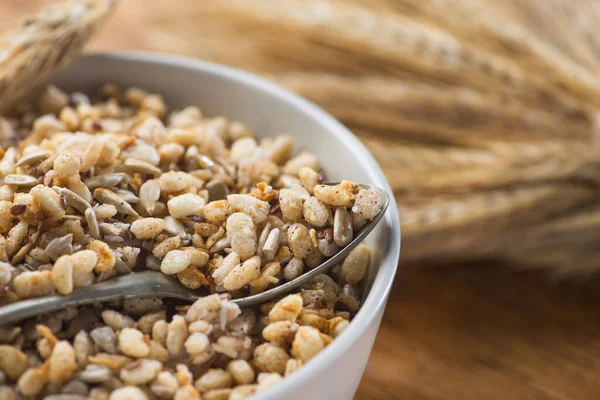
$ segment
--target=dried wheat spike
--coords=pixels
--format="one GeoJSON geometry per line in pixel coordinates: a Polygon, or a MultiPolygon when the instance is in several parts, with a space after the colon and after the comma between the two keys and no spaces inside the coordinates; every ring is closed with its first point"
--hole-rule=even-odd
{"type": "MultiPolygon", "coordinates": [[[[292,0],[274,3],[263,0],[219,2],[208,1],[211,18],[220,19],[237,33],[243,32],[255,40],[248,40],[249,51],[244,51],[244,57],[250,53],[254,64],[273,71],[293,64],[297,70],[327,70],[342,74],[359,75],[362,70],[373,69],[386,76],[400,78],[409,77],[425,81],[474,87],[487,93],[502,92],[526,101],[542,104],[557,113],[584,109],[589,112],[586,100],[546,79],[535,71],[529,71],[503,54],[496,53],[487,48],[475,46],[464,40],[459,40],[455,33],[431,23],[421,23],[405,15],[376,12],[368,7],[351,2],[331,1],[324,2],[292,0]]],[[[592,91],[583,94],[587,97],[592,91]]]]}
{"type": "Polygon", "coordinates": [[[396,137],[404,133],[411,140],[418,139],[416,132],[446,143],[451,138],[454,143],[471,144],[474,138],[502,140],[510,139],[564,137],[590,140],[592,121],[587,115],[556,115],[541,107],[535,107],[499,93],[485,94],[469,88],[402,81],[376,76],[347,77],[334,74],[296,72],[273,75],[273,79],[323,106],[348,125],[377,132],[390,132],[396,137]],[[369,103],[367,108],[364,101],[364,93],[369,93],[369,103]],[[412,123],[411,129],[395,130],[400,126],[407,126],[412,123]]]}
{"type": "Polygon", "coordinates": [[[586,278],[597,272],[600,267],[600,261],[597,256],[597,234],[600,229],[600,206],[595,206],[577,210],[566,216],[537,225],[523,231],[504,235],[500,238],[496,238],[494,245],[496,254],[501,258],[511,262],[523,268],[544,269],[550,271],[551,275],[563,279],[567,277],[573,277],[586,278]]]}
{"type": "MultiPolygon", "coordinates": [[[[405,262],[441,261],[445,262],[471,260],[479,258],[501,258],[506,259],[505,254],[516,245],[512,239],[522,233],[553,220],[597,199],[596,191],[565,183],[551,183],[529,187],[501,189],[482,193],[450,196],[431,200],[426,197],[411,200],[412,206],[399,206],[401,214],[404,251],[403,258],[405,262]]],[[[588,244],[595,242],[593,238],[587,237],[584,242],[588,244]]],[[[528,245],[533,249],[536,243],[534,239],[528,245]]],[[[402,201],[407,201],[407,197],[402,197],[402,201]]]]}
{"type": "Polygon", "coordinates": [[[596,191],[564,182],[526,186],[502,188],[479,193],[459,194],[449,194],[432,199],[421,195],[421,201],[412,206],[405,206],[401,204],[399,208],[403,216],[403,233],[429,233],[449,229],[455,230],[484,221],[489,222],[498,218],[499,225],[489,224],[485,228],[488,233],[505,230],[513,223],[518,227],[526,223],[545,221],[550,214],[563,211],[596,198],[596,191]],[[564,195],[568,192],[569,196],[564,195]]]}
{"type": "Polygon", "coordinates": [[[115,6],[117,0],[70,0],[50,8],[33,17],[24,20],[16,30],[0,40],[0,112],[4,112],[22,96],[58,69],[67,65],[77,58],[85,44],[101,23],[115,6]]]}
{"type": "Polygon", "coordinates": [[[600,85],[600,80],[594,70],[598,62],[591,56],[598,52],[598,43],[594,43],[595,32],[591,34],[594,23],[600,15],[600,6],[598,2],[583,0],[572,0],[568,2],[560,0],[465,0],[458,2],[451,0],[403,0],[391,2],[386,0],[354,0],[367,4],[381,12],[396,13],[407,16],[424,23],[433,24],[448,30],[459,39],[467,42],[473,46],[485,48],[500,56],[514,61],[524,70],[533,72],[555,85],[555,88],[594,101],[598,105],[600,85]]]}

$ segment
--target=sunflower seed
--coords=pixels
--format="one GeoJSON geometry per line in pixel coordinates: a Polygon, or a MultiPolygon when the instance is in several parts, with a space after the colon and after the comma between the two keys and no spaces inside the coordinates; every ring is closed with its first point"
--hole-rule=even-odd
{"type": "Polygon", "coordinates": [[[103,239],[104,239],[104,241],[110,244],[117,245],[121,245],[125,242],[123,238],[121,236],[111,235],[105,235],[103,239]]]}
{"type": "Polygon", "coordinates": [[[257,252],[256,254],[262,257],[263,256],[262,249],[263,248],[269,234],[270,234],[271,228],[271,223],[267,222],[262,230],[258,239],[257,246],[257,252]]]}
{"type": "Polygon", "coordinates": [[[327,238],[323,238],[318,240],[318,246],[319,250],[323,255],[327,257],[331,257],[337,253],[342,248],[338,245],[337,245],[335,241],[326,239],[327,238]]]}
{"type": "Polygon", "coordinates": [[[106,188],[111,188],[116,187],[123,182],[126,176],[122,173],[112,173],[110,174],[99,175],[86,179],[84,182],[90,190],[94,190],[101,187],[106,188]]]}
{"type": "Polygon", "coordinates": [[[90,203],[80,196],[74,192],[66,188],[55,186],[52,187],[60,196],[66,200],[67,205],[71,207],[80,212],[85,213],[87,209],[91,209],[90,203]]]}
{"type": "Polygon", "coordinates": [[[8,174],[4,179],[4,184],[22,187],[30,187],[34,186],[38,184],[38,180],[32,176],[26,175],[8,174]]]}
{"type": "Polygon", "coordinates": [[[94,191],[94,197],[100,202],[104,204],[110,204],[114,206],[120,213],[128,215],[139,216],[137,212],[133,209],[131,205],[112,191],[108,189],[104,188],[99,188],[94,191]]]}
{"type": "Polygon", "coordinates": [[[107,367],[93,364],[89,364],[84,371],[79,372],[79,379],[85,382],[90,383],[101,383],[106,381],[110,379],[112,375],[110,369],[107,367]]]}
{"type": "Polygon", "coordinates": [[[124,163],[124,167],[125,171],[132,173],[138,172],[139,173],[147,174],[155,176],[162,174],[162,170],[159,168],[147,162],[131,158],[128,158],[124,163]]]}
{"type": "Polygon", "coordinates": [[[129,267],[121,258],[117,257],[116,260],[115,264],[115,268],[117,271],[119,275],[128,274],[132,272],[132,268],[129,267]]]}
{"type": "Polygon", "coordinates": [[[152,216],[154,212],[161,193],[160,186],[156,180],[149,180],[142,184],[139,190],[139,200],[142,206],[152,216]]]}
{"type": "Polygon", "coordinates": [[[350,215],[346,209],[342,207],[338,207],[335,212],[333,234],[333,238],[335,243],[342,247],[347,245],[352,240],[353,236],[352,220],[350,215]]]}
{"type": "Polygon", "coordinates": [[[183,223],[179,220],[170,216],[164,217],[165,225],[164,230],[168,232],[169,234],[181,237],[183,239],[187,237],[187,232],[183,223]]]}
{"type": "Polygon", "coordinates": [[[128,190],[122,189],[118,189],[116,190],[115,191],[115,195],[116,194],[120,197],[127,202],[131,204],[136,204],[139,202],[139,198],[132,192],[128,190]]]}
{"type": "Polygon", "coordinates": [[[34,165],[50,157],[53,154],[47,150],[39,150],[37,151],[33,151],[28,153],[19,159],[19,161],[14,165],[17,167],[28,165],[34,165]]]}
{"type": "Polygon", "coordinates": [[[266,261],[271,261],[275,255],[279,247],[280,239],[280,229],[276,228],[271,230],[262,248],[262,252],[264,257],[266,261]]]}
{"type": "Polygon", "coordinates": [[[221,180],[216,179],[211,181],[206,184],[205,188],[208,192],[209,196],[209,201],[221,200],[226,199],[230,192],[228,188],[221,180]]]}
{"type": "Polygon", "coordinates": [[[96,344],[101,350],[112,354],[117,353],[117,338],[113,329],[109,326],[105,326],[94,329],[89,332],[90,336],[96,344]]]}
{"type": "Polygon", "coordinates": [[[25,256],[36,244],[40,234],[40,231],[38,227],[31,237],[27,237],[27,242],[23,244],[19,251],[15,254],[11,260],[11,262],[13,265],[17,264],[23,260],[25,256]]]}
{"type": "Polygon", "coordinates": [[[99,227],[96,215],[93,209],[88,207],[85,211],[85,218],[89,227],[91,236],[95,239],[101,239],[100,230],[99,232],[99,227]]]}
{"type": "Polygon", "coordinates": [[[66,254],[69,255],[73,253],[73,245],[72,247],[73,239],[73,234],[67,234],[67,235],[56,238],[49,242],[45,249],[46,254],[53,260],[55,261],[61,256],[66,254]]]}
{"type": "Polygon", "coordinates": [[[117,236],[121,236],[121,234],[127,231],[127,228],[123,226],[124,225],[119,222],[114,222],[116,223],[100,223],[99,226],[101,234],[108,235],[117,236]]]}
{"type": "Polygon", "coordinates": [[[231,246],[231,242],[229,238],[227,237],[223,237],[214,243],[214,244],[210,249],[210,253],[216,253],[222,251],[226,248],[230,247],[231,246]]]}

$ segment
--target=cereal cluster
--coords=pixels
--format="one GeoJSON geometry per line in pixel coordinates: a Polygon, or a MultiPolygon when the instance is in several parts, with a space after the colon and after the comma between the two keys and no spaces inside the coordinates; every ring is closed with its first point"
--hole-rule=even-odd
{"type": "Polygon", "coordinates": [[[0,118],[0,179],[0,305],[55,293],[67,295],[80,288],[120,275],[151,269],[176,277],[184,286],[214,294],[193,304],[185,313],[172,313],[160,298],[130,299],[100,308],[71,309],[17,326],[1,328],[0,337],[0,398],[48,396],[49,400],[79,399],[75,395],[97,399],[173,398],[178,399],[237,399],[271,385],[305,362],[340,333],[359,306],[361,280],[366,274],[370,255],[367,246],[358,247],[327,275],[320,275],[297,294],[281,300],[269,313],[265,303],[262,316],[251,310],[241,311],[227,299],[259,293],[296,277],[335,254],[352,240],[356,231],[380,212],[383,203],[377,193],[348,181],[325,186],[317,157],[309,152],[293,153],[293,140],[286,136],[258,140],[243,123],[205,116],[194,106],[168,114],[161,96],[133,88],[123,92],[114,85],[104,85],[101,99],[93,103],[84,93],[67,94],[51,86],[41,96],[37,105],[20,107],[12,117],[0,118]],[[278,311],[289,310],[290,314],[284,317],[278,311]]]}

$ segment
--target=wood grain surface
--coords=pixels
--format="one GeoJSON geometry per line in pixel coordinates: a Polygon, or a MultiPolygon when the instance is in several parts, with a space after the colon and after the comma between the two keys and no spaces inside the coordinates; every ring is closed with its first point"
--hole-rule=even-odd
{"type": "MultiPolygon", "coordinates": [[[[587,282],[583,285],[549,282],[545,276],[534,273],[516,272],[500,264],[449,265],[443,268],[400,268],[375,346],[357,395],[357,399],[445,400],[460,399],[546,399],[555,400],[600,398],[600,299],[598,293],[600,282],[587,282]]],[[[194,20],[195,0],[178,0],[176,15],[182,19],[173,24],[174,2],[151,0],[124,0],[113,17],[88,47],[95,50],[131,49],[160,51],[199,57],[218,53],[218,49],[195,48],[194,38],[185,35],[186,26],[211,22],[194,20]]],[[[51,2],[39,0],[3,0],[0,4],[0,29],[5,30],[16,23],[17,17],[51,2]]]]}
{"type": "Polygon", "coordinates": [[[546,399],[551,400],[600,399],[600,324],[598,291],[600,282],[586,282],[585,286],[541,280],[538,274],[516,273],[501,265],[489,264],[430,269],[400,269],[374,349],[356,399],[465,400],[546,399]]]}

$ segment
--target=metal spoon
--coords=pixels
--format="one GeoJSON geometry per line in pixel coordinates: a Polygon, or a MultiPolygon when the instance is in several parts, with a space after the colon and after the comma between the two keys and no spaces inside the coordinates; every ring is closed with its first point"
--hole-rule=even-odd
{"type": "MultiPolygon", "coordinates": [[[[78,289],[69,295],[54,295],[19,301],[0,307],[0,325],[13,323],[23,319],[70,307],[102,302],[130,297],[154,295],[153,296],[182,299],[192,302],[206,295],[184,287],[175,277],[152,271],[145,271],[121,276],[83,288],[78,289]]],[[[338,263],[354,248],[361,243],[382,219],[389,204],[389,195],[381,189],[368,185],[359,185],[360,187],[375,190],[381,196],[382,208],[379,214],[361,228],[350,243],[326,261],[295,279],[261,293],[230,300],[242,307],[253,306],[274,298],[288,293],[297,288],[317,275],[323,273],[338,263]]]]}

